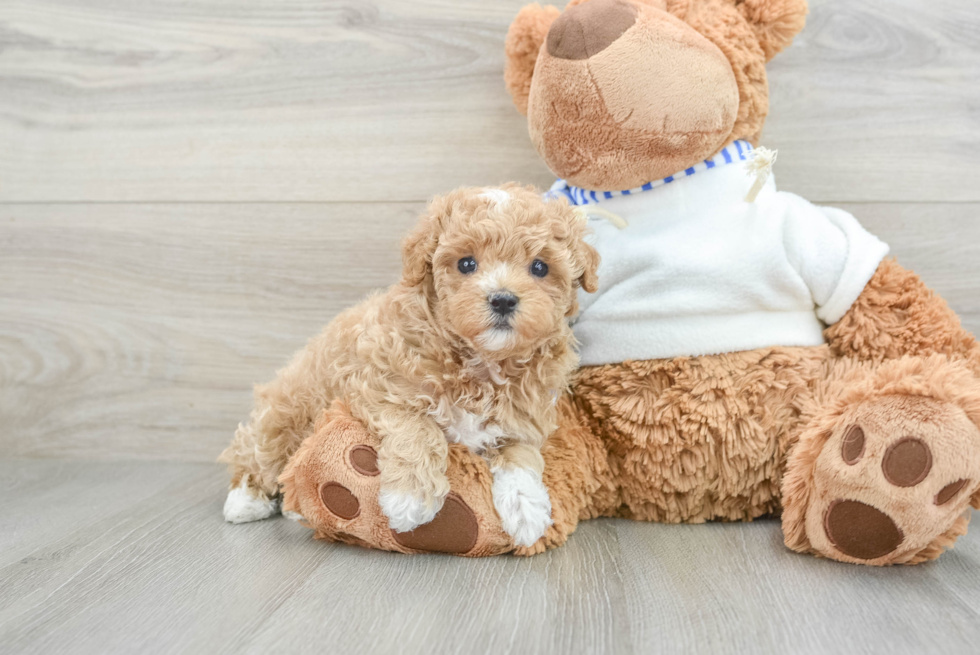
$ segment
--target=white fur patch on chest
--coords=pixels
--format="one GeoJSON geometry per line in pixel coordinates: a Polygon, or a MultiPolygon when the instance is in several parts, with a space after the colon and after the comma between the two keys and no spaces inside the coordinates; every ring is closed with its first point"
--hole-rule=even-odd
{"type": "Polygon", "coordinates": [[[472,413],[452,405],[445,407],[449,403],[440,403],[440,407],[432,414],[442,428],[448,441],[462,444],[475,453],[480,453],[489,448],[495,447],[506,435],[500,427],[488,421],[484,416],[472,413]]]}

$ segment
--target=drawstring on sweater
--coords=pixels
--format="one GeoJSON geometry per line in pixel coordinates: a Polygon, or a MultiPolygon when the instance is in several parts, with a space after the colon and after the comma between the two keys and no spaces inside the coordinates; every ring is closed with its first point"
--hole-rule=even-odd
{"type": "Polygon", "coordinates": [[[745,202],[753,203],[768,179],[771,173],[778,154],[778,150],[772,150],[762,147],[753,149],[751,158],[746,162],[745,167],[747,172],[756,176],[755,181],[745,198],[745,202]]]}
{"type": "Polygon", "coordinates": [[[605,219],[620,230],[625,229],[628,225],[627,221],[621,217],[607,210],[592,206],[579,206],[574,209],[584,221],[588,221],[590,217],[597,217],[605,219]]]}

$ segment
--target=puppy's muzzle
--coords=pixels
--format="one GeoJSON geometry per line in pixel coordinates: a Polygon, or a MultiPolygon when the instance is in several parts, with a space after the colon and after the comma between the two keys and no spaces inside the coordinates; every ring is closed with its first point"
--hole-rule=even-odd
{"type": "Polygon", "coordinates": [[[512,293],[504,291],[494,293],[488,296],[488,303],[491,310],[498,322],[506,322],[509,316],[515,312],[519,303],[519,298],[512,293]]]}

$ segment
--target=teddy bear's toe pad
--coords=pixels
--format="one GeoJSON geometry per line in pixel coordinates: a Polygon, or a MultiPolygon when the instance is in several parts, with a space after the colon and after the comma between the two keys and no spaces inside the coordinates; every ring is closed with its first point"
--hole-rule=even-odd
{"type": "Polygon", "coordinates": [[[866,441],[863,429],[859,425],[854,425],[848,431],[843,439],[842,452],[842,458],[847,465],[854,465],[863,457],[866,441]]]}
{"type": "Polygon", "coordinates": [[[345,487],[339,483],[335,482],[329,482],[322,485],[320,491],[320,497],[325,507],[338,517],[345,520],[351,520],[357,517],[360,512],[360,504],[356,497],[345,487]]]}
{"type": "Polygon", "coordinates": [[[954,499],[964,487],[970,483],[971,481],[967,479],[962,479],[945,486],[936,496],[935,503],[938,506],[944,505],[954,499]]]}
{"type": "Polygon", "coordinates": [[[357,445],[351,449],[349,457],[352,468],[362,475],[371,477],[379,475],[380,471],[378,464],[378,457],[376,451],[372,447],[365,445],[357,445]]]}
{"type": "Polygon", "coordinates": [[[912,487],[923,481],[929,473],[932,466],[932,457],[931,452],[927,445],[919,439],[912,437],[906,437],[889,446],[882,459],[882,470],[885,478],[892,484],[899,487],[912,487]]]}

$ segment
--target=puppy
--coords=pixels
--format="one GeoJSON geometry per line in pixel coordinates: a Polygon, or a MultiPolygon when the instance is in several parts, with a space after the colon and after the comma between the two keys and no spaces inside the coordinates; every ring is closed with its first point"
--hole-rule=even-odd
{"type": "Polygon", "coordinates": [[[271,383],[256,388],[256,405],[247,424],[242,424],[221,459],[231,464],[232,488],[225,505],[225,519],[235,523],[267,518],[277,510],[278,474],[334,399],[343,400],[354,416],[379,437],[380,505],[394,531],[408,531],[434,519],[450,489],[445,475],[449,441],[459,442],[486,457],[493,474],[493,498],[504,529],[521,546],[536,543],[551,523],[551,505],[542,480],[543,460],[539,450],[556,426],[556,404],[578,362],[568,320],[578,311],[577,287],[594,293],[599,255],[585,241],[586,221],[563,201],[546,202],[532,189],[511,185],[495,189],[461,189],[434,200],[403,244],[403,277],[397,284],[339,315],[271,383]]]}

